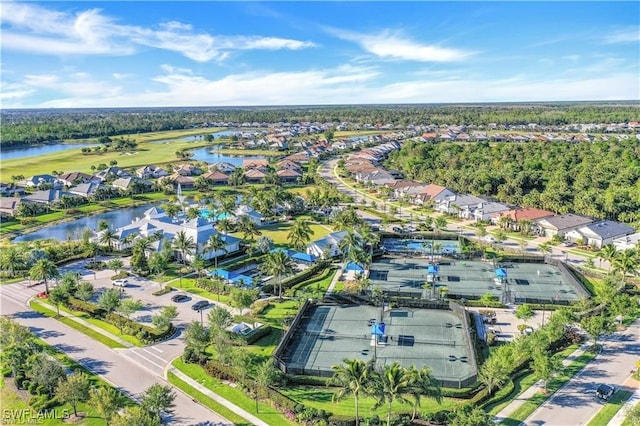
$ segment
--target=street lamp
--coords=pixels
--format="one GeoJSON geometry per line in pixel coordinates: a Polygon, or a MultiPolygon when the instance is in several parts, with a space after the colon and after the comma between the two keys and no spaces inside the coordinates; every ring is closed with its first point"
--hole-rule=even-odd
{"type": "Polygon", "coordinates": [[[255,403],[256,413],[259,413],[259,391],[258,384],[257,380],[254,380],[255,390],[255,403]]]}
{"type": "Polygon", "coordinates": [[[203,326],[203,311],[201,308],[199,311],[201,318],[201,326],[203,326]]]}

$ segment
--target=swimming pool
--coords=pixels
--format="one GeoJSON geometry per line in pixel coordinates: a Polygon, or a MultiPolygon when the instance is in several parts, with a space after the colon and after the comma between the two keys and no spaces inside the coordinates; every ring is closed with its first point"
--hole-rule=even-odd
{"type": "Polygon", "coordinates": [[[453,254],[460,253],[460,245],[458,241],[454,240],[419,240],[407,239],[387,238],[389,239],[384,239],[382,245],[383,249],[389,253],[411,253],[420,255],[437,254],[453,254]]]}
{"type": "Polygon", "coordinates": [[[218,221],[232,217],[230,214],[225,213],[221,213],[217,215],[213,216],[212,215],[211,211],[208,209],[201,209],[200,211],[200,215],[202,218],[216,220],[214,221],[218,221]]]}

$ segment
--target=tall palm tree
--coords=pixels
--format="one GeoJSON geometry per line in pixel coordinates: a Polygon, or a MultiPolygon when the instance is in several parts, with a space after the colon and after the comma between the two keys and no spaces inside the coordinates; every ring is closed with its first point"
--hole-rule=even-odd
{"type": "Polygon", "coordinates": [[[359,397],[367,393],[372,378],[373,368],[373,360],[366,361],[357,359],[343,359],[343,365],[332,366],[334,374],[331,380],[332,384],[337,385],[339,389],[333,396],[333,401],[339,401],[345,396],[350,394],[354,397],[356,420],[356,426],[359,426],[359,397]]]}
{"type": "Polygon", "coordinates": [[[639,264],[636,251],[633,249],[627,249],[617,253],[612,262],[613,264],[613,273],[617,272],[620,273],[622,282],[624,283],[625,277],[628,274],[635,274],[638,270],[639,264]]]}
{"type": "Polygon", "coordinates": [[[117,235],[115,231],[109,228],[107,228],[101,232],[99,239],[99,243],[106,245],[109,249],[110,252],[113,248],[113,245],[118,239],[117,235]]]}
{"type": "Polygon", "coordinates": [[[370,226],[366,225],[358,227],[358,231],[364,243],[369,249],[369,255],[372,256],[374,247],[380,242],[380,235],[372,230],[370,226]]]}
{"type": "Polygon", "coordinates": [[[180,252],[183,265],[186,265],[186,260],[187,256],[193,254],[196,245],[194,241],[192,236],[187,236],[186,231],[179,231],[175,236],[173,243],[174,248],[180,252]]]}
{"type": "Polygon", "coordinates": [[[422,397],[426,397],[435,400],[439,405],[442,401],[443,397],[441,387],[438,381],[433,376],[430,368],[426,367],[426,366],[419,370],[415,366],[411,366],[408,371],[410,376],[410,381],[409,392],[414,400],[412,418],[413,421],[417,415],[417,410],[420,406],[420,401],[422,397]]]}
{"type": "Polygon", "coordinates": [[[436,233],[440,234],[440,233],[447,225],[447,221],[446,217],[441,215],[434,219],[434,224],[436,228],[436,233]]]}
{"type": "Polygon", "coordinates": [[[218,253],[221,249],[225,254],[229,252],[226,247],[226,240],[218,233],[214,233],[216,234],[211,235],[208,240],[205,249],[207,251],[213,251],[214,261],[214,267],[217,271],[218,265],[218,253]]]}
{"type": "Polygon", "coordinates": [[[232,222],[228,219],[225,218],[218,221],[217,226],[218,229],[226,236],[233,228],[232,222]]]}
{"type": "Polygon", "coordinates": [[[391,426],[391,420],[392,406],[393,402],[398,401],[405,404],[409,402],[404,395],[409,391],[411,384],[411,376],[406,369],[401,366],[399,362],[394,362],[393,364],[385,365],[381,371],[377,371],[372,382],[373,386],[373,394],[376,400],[375,408],[379,407],[386,403],[387,405],[387,426],[391,426]]]}
{"type": "Polygon", "coordinates": [[[45,287],[45,292],[49,294],[48,280],[59,277],[60,273],[57,267],[51,260],[47,259],[40,259],[30,268],[29,272],[31,279],[36,280],[40,280],[44,281],[45,287]]]}
{"type": "Polygon", "coordinates": [[[298,251],[303,251],[310,240],[313,232],[307,220],[299,219],[294,222],[292,227],[290,231],[287,236],[288,242],[298,251]]]}
{"type": "Polygon", "coordinates": [[[253,237],[256,236],[261,235],[261,233],[258,229],[256,224],[251,220],[249,216],[245,215],[242,215],[237,223],[238,230],[242,232],[244,239],[249,239],[253,240],[253,237]]]}
{"type": "Polygon", "coordinates": [[[0,256],[0,268],[5,271],[7,271],[12,278],[14,275],[16,270],[20,268],[23,262],[22,252],[18,251],[15,246],[10,246],[3,250],[0,256]]]}
{"type": "Polygon", "coordinates": [[[348,232],[346,236],[339,242],[339,247],[343,255],[343,260],[346,264],[348,260],[349,261],[357,262],[360,257],[362,250],[363,243],[361,237],[357,234],[352,232],[348,232]]]}
{"type": "Polygon", "coordinates": [[[615,246],[611,244],[608,244],[601,248],[601,249],[598,254],[598,258],[605,261],[609,262],[609,266],[608,270],[609,274],[611,272],[612,264],[613,259],[615,258],[617,254],[617,250],[615,246]]]}
{"type": "Polygon", "coordinates": [[[262,271],[267,274],[275,277],[279,288],[278,295],[280,300],[282,300],[282,277],[293,270],[293,263],[290,257],[283,251],[279,250],[270,253],[265,256],[264,262],[261,266],[262,271]]]}

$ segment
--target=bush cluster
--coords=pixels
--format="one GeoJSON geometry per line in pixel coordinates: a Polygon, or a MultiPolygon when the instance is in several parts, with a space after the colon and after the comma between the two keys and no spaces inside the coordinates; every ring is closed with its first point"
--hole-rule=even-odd
{"type": "Polygon", "coordinates": [[[163,288],[152,293],[152,295],[157,296],[159,296],[170,293],[174,289],[170,286],[164,286],[163,288]]]}
{"type": "Polygon", "coordinates": [[[161,330],[141,324],[116,313],[111,313],[105,316],[104,320],[118,327],[126,334],[134,336],[144,343],[149,344],[158,342],[164,340],[174,334],[175,328],[172,324],[165,330],[161,330]]]}

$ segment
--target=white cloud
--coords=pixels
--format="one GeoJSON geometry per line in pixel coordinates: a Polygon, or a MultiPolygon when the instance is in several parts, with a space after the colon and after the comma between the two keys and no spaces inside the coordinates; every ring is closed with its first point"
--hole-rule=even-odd
{"type": "Polygon", "coordinates": [[[148,106],[230,106],[253,105],[333,104],[477,102],[560,101],[598,100],[636,100],[640,91],[637,73],[625,71],[612,72],[595,77],[575,73],[560,77],[534,79],[527,75],[516,75],[508,78],[470,77],[466,74],[414,76],[411,80],[384,84],[377,79],[382,76],[377,68],[346,65],[340,67],[292,72],[257,72],[231,74],[218,79],[211,79],[188,70],[165,66],[162,73],[152,79],[157,89],[153,90],[146,84],[134,91],[112,86],[112,79],[108,82],[93,81],[90,77],[75,78],[66,74],[62,77],[51,74],[36,74],[27,76],[20,90],[41,90],[56,91],[57,95],[37,104],[23,105],[17,97],[10,105],[36,107],[125,107],[148,106]]]}
{"type": "Polygon", "coordinates": [[[113,74],[112,72],[112,77],[116,80],[124,80],[130,78],[134,76],[134,74],[126,73],[122,73],[114,72],[113,74]]]}
{"type": "Polygon", "coordinates": [[[368,52],[380,58],[404,60],[424,62],[449,62],[460,61],[472,55],[472,52],[451,48],[441,47],[434,44],[421,44],[406,38],[397,33],[386,30],[378,34],[363,34],[342,30],[328,29],[329,32],[342,39],[357,43],[362,48],[368,52]]]}
{"type": "Polygon", "coordinates": [[[60,12],[31,4],[6,2],[0,10],[0,19],[7,27],[3,29],[2,39],[3,48],[47,55],[88,55],[95,54],[118,55],[131,55],[141,46],[150,47],[177,52],[195,61],[202,62],[226,59],[232,51],[261,49],[268,50],[296,50],[315,46],[313,42],[274,37],[250,36],[214,36],[206,33],[194,31],[190,24],[174,21],[161,23],[155,28],[119,24],[116,20],[102,14],[99,9],[90,9],[75,13],[60,12]]]}
{"type": "Polygon", "coordinates": [[[603,37],[603,43],[608,44],[635,43],[640,42],[640,27],[636,26],[615,31],[603,37]]]}

